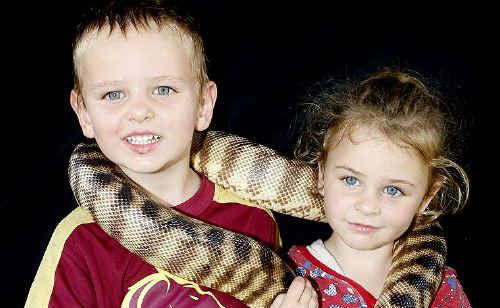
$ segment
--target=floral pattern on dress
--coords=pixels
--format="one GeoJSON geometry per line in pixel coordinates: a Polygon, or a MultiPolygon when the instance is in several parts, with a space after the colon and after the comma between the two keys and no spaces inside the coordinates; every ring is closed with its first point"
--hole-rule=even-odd
{"type": "Polygon", "coordinates": [[[457,278],[456,273],[452,268],[446,268],[441,285],[436,296],[436,298],[431,307],[432,308],[446,308],[450,307],[457,308],[471,308],[470,302],[468,300],[462,287],[457,278]]]}
{"type": "Polygon", "coordinates": [[[350,284],[326,272],[305,257],[300,250],[293,250],[293,248],[289,253],[296,266],[295,271],[299,276],[313,278],[314,281],[320,294],[318,294],[320,299],[321,307],[336,308],[366,308],[368,307],[364,299],[356,289],[352,288],[350,284]]]}
{"type": "MultiPolygon", "coordinates": [[[[306,247],[300,246],[294,246],[289,250],[289,255],[295,265],[295,272],[299,275],[310,279],[318,292],[320,303],[320,307],[333,308],[372,308],[374,304],[372,296],[367,302],[353,284],[347,281],[342,279],[340,274],[335,276],[322,270],[315,262],[320,262],[313,258],[310,260],[307,256],[306,247]]],[[[456,273],[453,269],[446,267],[444,271],[441,285],[430,308],[472,308],[463,289],[457,278],[456,273]]],[[[325,268],[327,267],[321,264],[325,268]]]]}

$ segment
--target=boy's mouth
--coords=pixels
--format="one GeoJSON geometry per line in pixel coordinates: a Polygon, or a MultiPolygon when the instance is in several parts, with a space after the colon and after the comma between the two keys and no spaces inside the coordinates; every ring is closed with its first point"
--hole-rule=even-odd
{"type": "Polygon", "coordinates": [[[161,137],[157,135],[136,135],[134,136],[130,136],[126,137],[126,141],[131,144],[134,145],[142,145],[155,143],[159,141],[161,137]]]}

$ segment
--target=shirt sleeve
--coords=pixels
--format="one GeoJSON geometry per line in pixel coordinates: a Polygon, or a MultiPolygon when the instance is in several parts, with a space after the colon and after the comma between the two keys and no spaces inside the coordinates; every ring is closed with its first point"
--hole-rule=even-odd
{"type": "Polygon", "coordinates": [[[251,223],[254,234],[249,234],[253,237],[261,240],[268,246],[276,250],[281,246],[279,235],[279,231],[278,226],[273,217],[272,214],[260,209],[255,208],[252,217],[252,221],[251,223]]]}
{"type": "Polygon", "coordinates": [[[67,307],[97,307],[96,296],[91,278],[91,275],[79,247],[75,241],[68,241],[63,251],[55,273],[54,285],[48,306],[52,308],[67,307]]]}
{"type": "Polygon", "coordinates": [[[64,219],[59,224],[52,235],[51,239],[45,252],[31,287],[24,308],[53,307],[92,307],[92,303],[79,301],[78,298],[82,293],[92,291],[92,287],[86,279],[87,275],[85,274],[83,264],[79,261],[73,246],[69,242],[70,237],[78,226],[84,223],[92,222],[92,216],[78,207],[64,219]]]}

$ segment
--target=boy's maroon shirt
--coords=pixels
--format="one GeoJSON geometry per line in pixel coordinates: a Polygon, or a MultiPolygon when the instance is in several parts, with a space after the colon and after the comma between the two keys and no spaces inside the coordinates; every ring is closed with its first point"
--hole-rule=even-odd
{"type": "MultiPolygon", "coordinates": [[[[87,215],[81,209],[77,209],[66,218],[75,221],[65,237],[61,228],[56,229],[49,245],[30,293],[27,306],[36,301],[38,307],[72,307],[119,307],[124,303],[123,307],[136,307],[142,295],[142,307],[215,307],[247,307],[231,296],[215,290],[200,286],[201,290],[194,284],[179,283],[174,280],[178,277],[168,276],[126,249],[102,230],[94,221],[78,223],[78,216],[87,215]],[[50,282],[44,275],[54,275],[52,289],[44,296],[48,290],[47,286],[40,287],[41,281],[50,282]],[[52,273],[45,259],[51,259],[48,263],[52,265],[52,273]],[[56,248],[57,244],[62,246],[59,253],[56,248]],[[211,291],[207,295],[205,291],[211,291]],[[47,300],[47,304],[41,303],[47,300]]],[[[202,176],[202,183],[197,193],[187,201],[175,207],[180,212],[212,224],[250,236],[274,247],[277,242],[277,228],[273,216],[261,209],[232,202],[228,203],[221,203],[214,200],[215,185],[202,176]]]]}

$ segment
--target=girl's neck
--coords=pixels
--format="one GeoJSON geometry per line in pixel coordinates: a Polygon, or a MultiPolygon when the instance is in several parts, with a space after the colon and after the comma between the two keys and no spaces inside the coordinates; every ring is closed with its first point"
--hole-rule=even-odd
{"type": "Polygon", "coordinates": [[[199,175],[186,165],[182,164],[176,164],[160,171],[153,173],[146,173],[138,174],[124,171],[130,178],[154,196],[169,206],[174,206],[184,202],[194,195],[200,187],[201,180],[199,175]]]}
{"type": "Polygon", "coordinates": [[[359,250],[349,246],[336,236],[334,232],[330,238],[324,242],[327,249],[334,257],[343,271],[346,277],[350,278],[358,283],[376,298],[380,295],[386,278],[390,268],[392,260],[392,245],[388,245],[378,248],[370,250],[359,250]]]}

